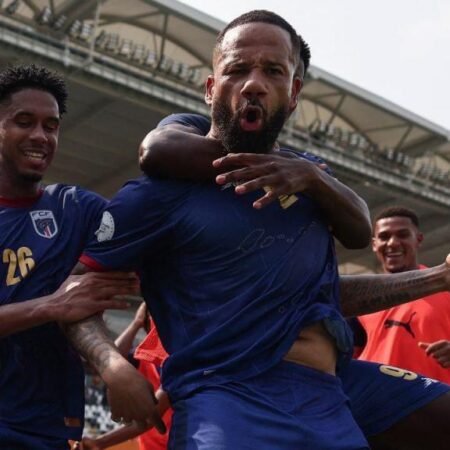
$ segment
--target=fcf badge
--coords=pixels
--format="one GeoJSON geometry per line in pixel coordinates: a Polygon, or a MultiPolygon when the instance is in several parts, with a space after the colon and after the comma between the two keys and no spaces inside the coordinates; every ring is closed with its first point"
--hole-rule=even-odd
{"type": "Polygon", "coordinates": [[[58,227],[54,216],[52,211],[48,210],[39,210],[30,212],[30,214],[34,228],[37,234],[45,238],[50,239],[56,235],[58,231],[58,227]]]}

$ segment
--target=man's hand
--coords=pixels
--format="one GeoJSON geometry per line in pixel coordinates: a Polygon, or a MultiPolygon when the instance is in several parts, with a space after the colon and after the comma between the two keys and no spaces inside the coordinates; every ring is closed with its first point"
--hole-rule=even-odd
{"type": "Polygon", "coordinates": [[[157,405],[157,409],[160,416],[163,417],[163,416],[167,410],[171,407],[171,404],[168,396],[166,392],[160,387],[156,392],[155,395],[158,403],[157,405]]]}
{"type": "Polygon", "coordinates": [[[139,281],[135,274],[122,272],[91,272],[83,275],[71,275],[67,279],[54,294],[49,296],[49,304],[54,312],[55,316],[54,320],[61,322],[75,322],[103,311],[106,309],[126,309],[129,305],[116,296],[125,295],[132,295],[139,292],[139,281]]]}
{"type": "Polygon", "coordinates": [[[301,192],[308,193],[319,179],[318,174],[326,165],[318,165],[305,159],[296,157],[292,154],[279,152],[278,154],[259,154],[241,153],[229,154],[214,161],[213,166],[217,169],[229,171],[216,177],[216,182],[221,185],[233,182],[241,182],[235,189],[236,194],[245,194],[260,189],[265,189],[267,193],[253,203],[253,208],[260,209],[268,205],[281,196],[301,192]]]}
{"type": "Polygon", "coordinates": [[[96,441],[96,439],[84,437],[81,442],[76,442],[71,448],[71,450],[103,450],[104,448],[103,446],[99,445],[96,441]]]}
{"type": "Polygon", "coordinates": [[[157,402],[152,385],[132,366],[128,363],[121,364],[116,370],[108,370],[109,373],[103,377],[108,387],[108,398],[111,409],[111,414],[112,420],[126,424],[135,421],[138,426],[145,428],[153,426],[162,434],[166,433],[166,428],[157,410],[156,405],[157,402]]]}
{"type": "Polygon", "coordinates": [[[425,350],[426,354],[435,358],[440,365],[444,368],[450,368],[450,341],[446,340],[441,340],[436,342],[432,343],[419,342],[419,347],[425,350]]]}

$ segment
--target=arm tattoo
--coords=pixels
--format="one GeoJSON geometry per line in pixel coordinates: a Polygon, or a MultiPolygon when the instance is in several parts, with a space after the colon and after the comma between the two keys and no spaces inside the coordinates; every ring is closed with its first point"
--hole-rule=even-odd
{"type": "MultiPolygon", "coordinates": [[[[113,359],[121,355],[109,336],[101,314],[97,314],[78,322],[64,324],[60,324],[64,332],[74,348],[80,354],[86,359],[97,372],[101,375],[113,359]]],[[[88,267],[81,263],[77,263],[72,272],[72,274],[80,275],[90,271],[88,267]]]]}
{"type": "Polygon", "coordinates": [[[445,265],[441,265],[430,269],[410,271],[396,274],[350,276],[340,276],[341,288],[341,300],[342,312],[344,316],[349,317],[358,315],[367,314],[389,308],[400,304],[442,291],[446,289],[444,277],[445,265]]]}
{"type": "Polygon", "coordinates": [[[69,340],[77,351],[91,364],[101,376],[105,369],[109,367],[110,362],[121,355],[108,335],[107,329],[100,313],[93,316],[78,322],[65,325],[65,333],[69,340]]]}

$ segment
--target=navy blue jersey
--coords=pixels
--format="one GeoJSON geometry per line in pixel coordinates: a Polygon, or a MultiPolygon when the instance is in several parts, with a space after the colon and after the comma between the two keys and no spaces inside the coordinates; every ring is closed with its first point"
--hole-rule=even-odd
{"type": "Polygon", "coordinates": [[[81,260],[92,267],[112,269],[140,269],[143,294],[159,332],[163,344],[170,356],[163,366],[163,386],[175,400],[206,384],[220,383],[248,377],[264,371],[278,362],[290,348],[302,328],[323,318],[331,333],[337,337],[339,349],[349,352],[348,331],[339,311],[338,278],[333,240],[318,207],[311,199],[297,193],[293,201],[275,202],[262,210],[252,209],[252,203],[262,195],[262,191],[241,196],[236,195],[232,186],[209,185],[142,177],[126,184],[110,203],[104,213],[100,227],[81,260]]]}
{"type": "MultiPolygon", "coordinates": [[[[53,185],[45,188],[40,196],[32,201],[8,201],[0,199],[0,250],[3,256],[0,271],[1,287],[0,306],[16,303],[53,293],[70,273],[83,249],[90,234],[94,233],[106,202],[99,196],[72,186],[53,185]]],[[[56,323],[47,323],[0,339],[0,425],[27,433],[68,438],[79,438],[82,430],[84,410],[84,376],[81,362],[56,323]]]]}

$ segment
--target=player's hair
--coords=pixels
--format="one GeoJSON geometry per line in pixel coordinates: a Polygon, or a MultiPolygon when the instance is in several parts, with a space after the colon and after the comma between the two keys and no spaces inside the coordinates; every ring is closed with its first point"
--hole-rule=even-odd
{"type": "Polygon", "coordinates": [[[419,226],[419,221],[418,217],[414,211],[408,208],[401,206],[395,205],[397,206],[391,206],[384,209],[377,215],[374,221],[374,224],[380,220],[385,218],[396,217],[404,217],[409,218],[414,225],[418,228],[419,226]]]}
{"type": "Polygon", "coordinates": [[[50,71],[44,67],[32,64],[30,65],[23,65],[11,66],[6,68],[0,72],[0,103],[3,103],[10,99],[11,95],[26,88],[38,89],[50,93],[55,99],[58,105],[60,116],[66,112],[67,93],[66,84],[63,78],[55,72],[50,71]]]}
{"type": "Polygon", "coordinates": [[[296,75],[303,78],[309,66],[311,54],[309,46],[304,40],[287,21],[278,15],[270,11],[264,10],[254,10],[243,14],[232,21],[221,31],[217,37],[213,55],[213,62],[217,59],[224,36],[229,30],[241,25],[252,23],[265,23],[277,26],[283,29],[289,33],[291,40],[293,52],[292,58],[294,62],[296,75]]]}

